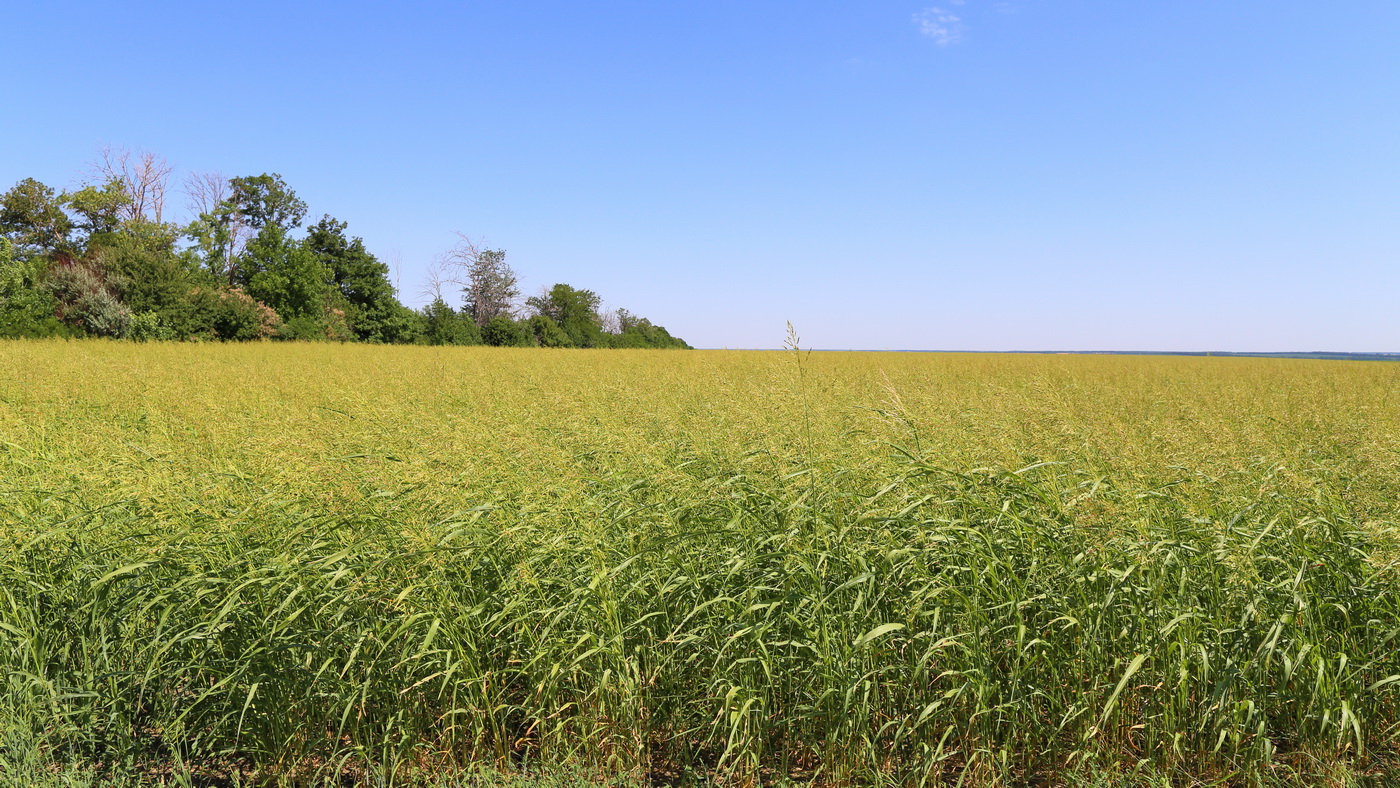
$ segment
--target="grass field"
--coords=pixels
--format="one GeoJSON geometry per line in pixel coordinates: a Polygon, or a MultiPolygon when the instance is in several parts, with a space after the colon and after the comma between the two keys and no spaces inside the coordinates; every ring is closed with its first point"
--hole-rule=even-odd
{"type": "Polygon", "coordinates": [[[139,345],[99,342],[0,342],[0,783],[14,784],[233,783],[495,785],[613,781],[942,785],[1386,785],[1400,780],[1400,585],[1400,364],[1229,358],[742,352],[570,351],[303,345],[139,345]]]}

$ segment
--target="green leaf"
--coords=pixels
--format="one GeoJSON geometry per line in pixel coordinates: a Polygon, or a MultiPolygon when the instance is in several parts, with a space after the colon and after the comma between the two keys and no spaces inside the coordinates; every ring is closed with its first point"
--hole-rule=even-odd
{"type": "Polygon", "coordinates": [[[1126,670],[1106,704],[1100,718],[1100,726],[1106,721],[1128,681],[1141,667],[1147,658],[1147,654],[1138,654],[1126,670]]]}
{"type": "Polygon", "coordinates": [[[905,628],[905,625],[901,623],[887,623],[876,627],[855,640],[853,644],[854,647],[860,647],[882,636],[905,628]]]}
{"type": "Polygon", "coordinates": [[[114,579],[125,575],[134,573],[148,566],[150,566],[152,562],[147,561],[130,564],[110,572],[91,584],[90,588],[94,589],[114,579]]]}

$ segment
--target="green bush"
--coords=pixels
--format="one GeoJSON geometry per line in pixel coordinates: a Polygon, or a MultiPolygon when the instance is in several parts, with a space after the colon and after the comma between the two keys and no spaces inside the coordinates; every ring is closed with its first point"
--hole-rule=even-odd
{"type": "Polygon", "coordinates": [[[132,315],[116,294],[118,282],[95,260],[64,260],[52,268],[47,283],[50,291],[58,301],[58,316],[64,321],[92,335],[117,338],[125,337],[128,331],[132,315]]]}
{"type": "Polygon", "coordinates": [[[482,330],[482,337],[485,344],[493,346],[512,347],[530,347],[535,345],[534,337],[528,325],[504,316],[498,316],[490,321],[482,330]]]}
{"type": "Polygon", "coordinates": [[[175,331],[162,320],[161,316],[154,312],[142,312],[132,316],[128,330],[127,338],[137,341],[166,341],[180,338],[175,331]]]}
{"type": "Polygon", "coordinates": [[[71,336],[79,333],[55,318],[59,303],[47,289],[37,286],[36,265],[32,262],[15,259],[13,244],[7,239],[0,236],[0,338],[37,338],[49,336],[71,336]]]}
{"type": "Polygon", "coordinates": [[[482,345],[481,330],[469,316],[454,309],[439,297],[426,307],[422,313],[422,330],[421,337],[424,344],[435,345],[482,345]]]}
{"type": "Polygon", "coordinates": [[[198,288],[191,292],[191,301],[194,307],[193,323],[197,328],[195,335],[212,339],[243,341],[270,338],[276,334],[282,321],[275,311],[236,288],[198,288]]]}
{"type": "Polygon", "coordinates": [[[559,325],[551,318],[545,315],[535,315],[528,320],[528,324],[537,345],[544,347],[573,347],[574,343],[559,325]]]}

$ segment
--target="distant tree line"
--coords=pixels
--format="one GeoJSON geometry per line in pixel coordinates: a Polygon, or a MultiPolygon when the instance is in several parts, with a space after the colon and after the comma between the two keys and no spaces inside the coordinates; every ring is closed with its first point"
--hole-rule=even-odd
{"type": "Polygon", "coordinates": [[[217,173],[190,175],[182,189],[194,218],[183,223],[166,218],[172,168],[155,154],[106,148],[76,191],[59,191],[33,179],[24,179],[0,196],[0,338],[96,336],[137,340],[308,340],[411,344],[621,348],[689,348],[664,328],[623,309],[604,311],[598,294],[562,283],[522,301],[517,278],[502,250],[481,247],[466,236],[429,271],[431,303],[418,311],[402,305],[389,278],[389,267],[368,251],[360,238],[348,235],[346,223],[326,215],[303,229],[308,207],[276,173],[226,179],[217,173]]]}

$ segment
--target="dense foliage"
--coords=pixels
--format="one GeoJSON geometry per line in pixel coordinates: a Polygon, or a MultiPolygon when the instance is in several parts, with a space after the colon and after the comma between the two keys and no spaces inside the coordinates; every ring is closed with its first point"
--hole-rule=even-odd
{"type": "Polygon", "coordinates": [[[142,340],[324,340],[403,344],[688,348],[688,344],[646,321],[633,319],[624,309],[605,313],[596,294],[557,283],[547,298],[521,303],[516,276],[502,251],[466,244],[445,255],[449,275],[438,283],[455,285],[419,311],[403,306],[389,280],[389,270],[344,223],[326,215],[302,231],[309,208],[277,173],[227,179],[214,175],[191,177],[185,189],[195,215],[185,223],[166,220],[164,207],[170,168],[152,155],[108,150],[81,189],[64,193],[27,178],[0,196],[0,338],[93,336],[142,340]]]}
{"type": "Polygon", "coordinates": [[[564,354],[489,348],[11,342],[1,350],[0,392],[0,785],[109,785],[130,774],[171,785],[475,785],[473,768],[563,768],[672,783],[982,786],[1396,785],[1400,738],[1400,587],[1397,583],[1400,419],[1393,405],[1400,364],[1241,359],[817,353],[564,354]]]}

